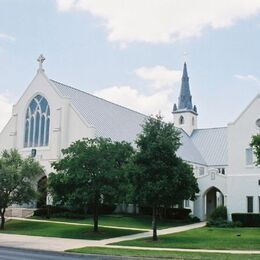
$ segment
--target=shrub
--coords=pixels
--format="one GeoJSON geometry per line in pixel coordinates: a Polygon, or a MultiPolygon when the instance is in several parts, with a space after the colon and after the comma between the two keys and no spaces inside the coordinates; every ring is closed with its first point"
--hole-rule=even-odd
{"type": "MultiPolygon", "coordinates": [[[[185,220],[187,220],[189,217],[189,213],[190,215],[191,211],[190,209],[180,208],[162,208],[162,207],[158,209],[158,215],[162,216],[168,219],[185,220]]],[[[152,215],[152,208],[150,207],[141,206],[139,209],[140,214],[145,215],[152,215]]]]}
{"type": "Polygon", "coordinates": [[[200,218],[199,218],[195,216],[190,216],[189,218],[192,223],[199,223],[201,221],[200,218]]]}
{"type": "Polygon", "coordinates": [[[73,212],[63,212],[61,213],[56,213],[51,215],[51,217],[56,218],[61,218],[76,219],[84,219],[85,217],[85,215],[83,214],[81,214],[73,212]]]}
{"type": "Polygon", "coordinates": [[[211,214],[209,219],[212,220],[217,220],[221,219],[223,220],[227,220],[227,208],[224,206],[220,206],[216,208],[211,214]]]}
{"type": "MultiPolygon", "coordinates": [[[[76,219],[83,219],[85,215],[83,209],[70,209],[63,207],[62,207],[50,205],[38,209],[34,212],[34,216],[47,217],[67,218],[76,219]]],[[[114,211],[116,207],[115,205],[110,205],[102,204],[99,209],[99,214],[112,214],[114,211]]],[[[93,212],[92,207],[89,207],[86,211],[87,214],[93,214],[93,212]]]]}
{"type": "Polygon", "coordinates": [[[60,207],[49,205],[50,206],[41,207],[43,208],[38,208],[38,209],[34,211],[34,216],[39,216],[44,217],[48,216],[48,214],[50,215],[62,213],[67,212],[68,212],[70,211],[66,208],[60,207]]]}
{"type": "MultiPolygon", "coordinates": [[[[114,204],[110,205],[106,204],[101,204],[99,208],[99,213],[100,215],[105,214],[111,214],[115,211],[116,207],[116,205],[114,204]]],[[[87,210],[88,215],[89,214],[93,214],[93,207],[89,207],[87,210]]]]}
{"type": "Polygon", "coordinates": [[[210,227],[227,228],[241,227],[241,223],[239,222],[234,222],[225,220],[218,218],[220,219],[212,220],[212,219],[207,222],[207,226],[210,227]]]}
{"type": "Polygon", "coordinates": [[[244,227],[260,227],[260,213],[233,213],[232,216],[232,220],[236,222],[237,221],[239,221],[242,225],[244,227]]]}

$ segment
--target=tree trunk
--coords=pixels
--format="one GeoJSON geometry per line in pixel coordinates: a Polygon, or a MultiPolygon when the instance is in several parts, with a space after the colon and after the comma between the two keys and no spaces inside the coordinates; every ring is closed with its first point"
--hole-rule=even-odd
{"type": "Polygon", "coordinates": [[[157,207],[155,206],[153,206],[153,218],[152,222],[153,234],[153,241],[157,241],[158,240],[157,231],[157,207]]]}
{"type": "Polygon", "coordinates": [[[3,209],[1,209],[0,213],[1,211],[1,224],[0,229],[3,230],[4,230],[5,220],[5,208],[3,209]]]}
{"type": "Polygon", "coordinates": [[[137,213],[137,206],[135,202],[133,205],[133,214],[136,215],[137,213]]]}
{"type": "Polygon", "coordinates": [[[98,232],[98,200],[96,199],[94,203],[94,213],[93,217],[94,223],[94,232],[98,232]]]}

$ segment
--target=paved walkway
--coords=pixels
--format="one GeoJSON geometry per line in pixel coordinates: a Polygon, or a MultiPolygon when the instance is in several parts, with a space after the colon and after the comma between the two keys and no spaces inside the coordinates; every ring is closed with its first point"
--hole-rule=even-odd
{"type": "MultiPolygon", "coordinates": [[[[100,241],[100,244],[106,245],[108,244],[120,242],[129,240],[133,240],[143,238],[152,237],[152,232],[151,230],[148,232],[141,233],[130,235],[113,238],[105,239],[100,241]]],[[[158,235],[163,235],[176,233],[185,231],[198,228],[204,227],[206,224],[205,222],[201,222],[199,223],[191,224],[183,226],[175,227],[159,230],[157,231],[158,235]]]]}
{"type": "MultiPolygon", "coordinates": [[[[91,240],[75,239],[57,238],[51,237],[29,236],[24,235],[4,234],[0,234],[0,246],[20,248],[29,249],[34,249],[51,251],[62,252],[66,250],[74,248],[87,247],[99,247],[115,248],[133,249],[144,250],[167,251],[196,252],[215,253],[245,254],[260,254],[259,250],[252,251],[248,250],[220,250],[198,249],[167,248],[140,247],[129,246],[125,246],[109,245],[107,244],[113,243],[141,238],[152,237],[152,231],[148,231],[150,232],[145,232],[131,235],[107,239],[101,240],[91,240]]],[[[205,222],[201,222],[203,223],[199,223],[176,227],[158,230],[158,235],[163,235],[176,233],[198,228],[205,226],[205,222]]]]}
{"type": "MultiPolygon", "coordinates": [[[[110,243],[112,243],[129,240],[134,240],[134,239],[150,237],[152,234],[151,230],[150,232],[145,232],[131,235],[123,236],[109,239],[97,240],[70,239],[62,238],[49,237],[33,236],[22,235],[8,234],[0,234],[0,246],[6,246],[22,248],[27,248],[54,251],[64,251],[69,249],[76,248],[94,246],[104,246],[110,243]]],[[[158,235],[169,234],[188,230],[196,228],[203,227],[206,223],[198,223],[194,224],[177,227],[169,228],[161,230],[158,230],[158,235]]]]}

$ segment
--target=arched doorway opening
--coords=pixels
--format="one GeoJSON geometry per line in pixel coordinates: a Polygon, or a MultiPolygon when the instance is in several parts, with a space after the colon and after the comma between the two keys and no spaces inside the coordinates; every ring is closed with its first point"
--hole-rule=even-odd
{"type": "Polygon", "coordinates": [[[37,208],[41,208],[46,206],[47,196],[47,176],[44,176],[38,181],[37,186],[38,195],[37,204],[36,203],[37,207],[37,208]]]}
{"type": "Polygon", "coordinates": [[[206,218],[210,218],[209,217],[214,210],[219,206],[225,205],[224,204],[224,196],[222,192],[217,188],[215,187],[211,187],[206,191],[204,196],[205,204],[205,212],[206,218]]]}

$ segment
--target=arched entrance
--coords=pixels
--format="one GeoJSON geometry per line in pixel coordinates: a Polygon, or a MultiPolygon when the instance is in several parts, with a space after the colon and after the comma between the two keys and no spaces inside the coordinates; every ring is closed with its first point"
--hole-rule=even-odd
{"type": "Polygon", "coordinates": [[[41,208],[46,206],[47,194],[47,176],[43,176],[38,182],[37,185],[38,197],[37,204],[37,208],[41,208]]]}
{"type": "Polygon", "coordinates": [[[205,214],[207,219],[215,209],[219,206],[224,205],[224,196],[222,192],[217,188],[215,187],[211,187],[206,191],[204,196],[205,204],[205,214]]]}

